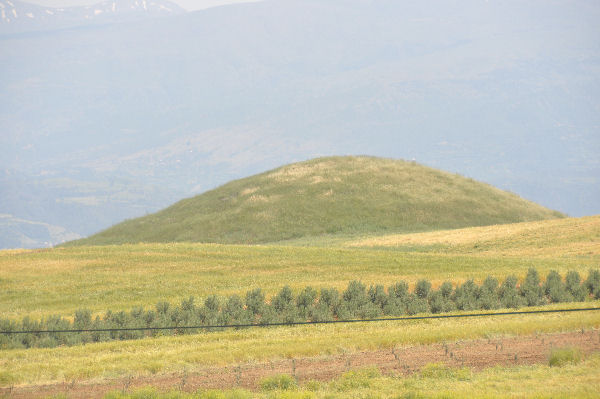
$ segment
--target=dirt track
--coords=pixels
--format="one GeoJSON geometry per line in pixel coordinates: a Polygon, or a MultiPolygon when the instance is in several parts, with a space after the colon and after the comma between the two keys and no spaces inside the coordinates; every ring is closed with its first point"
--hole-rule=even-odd
{"type": "Polygon", "coordinates": [[[339,355],[280,360],[264,363],[241,364],[236,366],[208,368],[191,373],[173,374],[148,377],[127,378],[96,383],[76,382],[38,386],[23,386],[11,388],[0,388],[0,394],[10,398],[34,398],[66,393],[69,398],[100,398],[109,391],[120,390],[130,390],[146,386],[153,386],[160,390],[180,389],[191,392],[203,388],[226,388],[241,387],[255,390],[260,380],[266,376],[283,373],[293,375],[301,382],[308,380],[330,380],[349,370],[372,366],[378,367],[382,373],[392,375],[405,375],[418,371],[426,364],[434,362],[442,362],[450,366],[463,366],[477,370],[496,365],[515,365],[545,363],[551,348],[568,346],[580,348],[584,354],[600,351],[600,330],[588,330],[577,332],[485,340],[460,341],[444,344],[423,345],[339,355]]]}

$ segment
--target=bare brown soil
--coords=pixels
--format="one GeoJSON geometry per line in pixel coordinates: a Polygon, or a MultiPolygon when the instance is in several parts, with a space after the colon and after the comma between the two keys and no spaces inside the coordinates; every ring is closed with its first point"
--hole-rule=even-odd
{"type": "Polygon", "coordinates": [[[585,354],[600,351],[600,330],[587,330],[576,332],[479,340],[460,341],[438,344],[398,347],[394,349],[386,349],[327,356],[276,360],[264,363],[243,364],[225,367],[213,367],[186,373],[138,377],[130,377],[93,383],[79,381],[50,385],[40,385],[0,388],[0,396],[12,398],[33,398],[64,394],[71,398],[100,398],[110,391],[121,390],[127,391],[149,386],[162,390],[178,389],[190,392],[200,389],[215,388],[223,389],[238,387],[255,390],[262,378],[278,374],[287,374],[295,376],[300,383],[309,380],[328,381],[349,370],[375,366],[388,375],[407,375],[418,371],[428,363],[441,362],[453,367],[467,367],[476,370],[498,365],[504,366],[546,363],[552,347],[577,347],[585,354]]]}

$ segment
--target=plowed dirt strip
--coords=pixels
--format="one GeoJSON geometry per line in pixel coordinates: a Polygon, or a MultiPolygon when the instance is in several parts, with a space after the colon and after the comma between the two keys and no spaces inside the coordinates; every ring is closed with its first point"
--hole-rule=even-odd
{"type": "Polygon", "coordinates": [[[240,387],[250,389],[256,389],[261,379],[268,376],[283,373],[296,376],[300,383],[309,380],[330,380],[349,370],[373,366],[378,367],[382,373],[390,375],[407,375],[418,371],[427,363],[442,362],[453,367],[467,367],[477,370],[492,366],[500,365],[504,366],[546,363],[552,347],[578,347],[585,354],[600,351],[600,330],[589,330],[576,332],[480,340],[461,341],[439,344],[399,347],[398,348],[319,357],[277,360],[265,363],[256,363],[225,367],[215,367],[187,373],[108,380],[98,383],[75,382],[51,385],[22,386],[11,388],[0,388],[0,394],[12,398],[29,398],[44,397],[64,393],[70,398],[100,398],[108,392],[116,390],[133,390],[146,386],[152,386],[160,390],[179,389],[192,392],[202,388],[229,388],[240,387]]]}

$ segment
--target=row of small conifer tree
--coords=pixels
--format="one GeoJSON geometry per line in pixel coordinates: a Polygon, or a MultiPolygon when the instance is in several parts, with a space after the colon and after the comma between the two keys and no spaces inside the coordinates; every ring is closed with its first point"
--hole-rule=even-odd
{"type": "MultiPolygon", "coordinates": [[[[135,308],[129,312],[122,311],[118,312],[107,311],[104,315],[93,318],[90,310],[77,310],[72,321],[60,316],[51,316],[37,322],[27,317],[20,321],[0,319],[0,331],[81,330],[197,326],[210,326],[285,323],[304,321],[323,321],[367,318],[449,312],[457,310],[489,310],[503,308],[519,308],[525,306],[537,306],[549,303],[585,301],[589,299],[600,299],[600,271],[592,269],[584,282],[577,271],[569,271],[564,279],[555,271],[550,271],[543,284],[536,269],[530,269],[525,279],[519,285],[516,276],[509,276],[500,284],[495,277],[487,277],[480,286],[471,279],[456,286],[447,281],[434,290],[428,280],[419,280],[411,293],[407,282],[397,282],[386,289],[381,284],[368,287],[358,281],[352,281],[342,293],[334,288],[322,288],[319,292],[308,286],[295,296],[290,288],[286,286],[267,302],[263,291],[259,288],[249,291],[243,298],[236,294],[224,299],[211,295],[200,305],[191,297],[174,306],[166,302],[159,302],[154,309],[135,308]]],[[[60,333],[0,334],[0,348],[51,347],[112,340],[137,339],[150,336],[196,333],[205,329],[174,329],[168,330],[139,330],[60,333]]]]}

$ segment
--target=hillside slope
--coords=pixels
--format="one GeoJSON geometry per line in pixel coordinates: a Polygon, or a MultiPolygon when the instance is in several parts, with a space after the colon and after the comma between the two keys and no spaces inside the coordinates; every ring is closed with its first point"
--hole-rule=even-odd
{"type": "Polygon", "coordinates": [[[292,164],[254,176],[234,181],[195,197],[183,200],[160,212],[124,222],[86,239],[73,242],[69,245],[94,245],[145,242],[173,242],[262,243],[311,236],[343,234],[363,234],[426,231],[556,218],[562,215],[509,193],[476,181],[409,162],[369,157],[328,157],[292,164]]]}
{"type": "Polygon", "coordinates": [[[556,258],[575,257],[581,259],[585,257],[600,257],[600,215],[579,218],[570,218],[490,226],[407,234],[395,234],[356,240],[346,244],[352,247],[392,247],[400,250],[462,254],[474,254],[499,256],[540,257],[556,258]]]}

